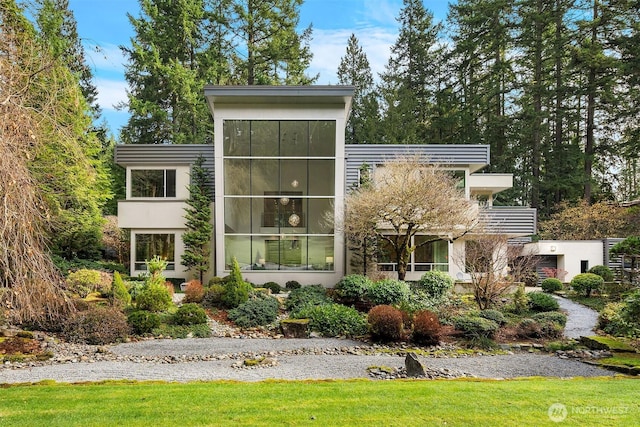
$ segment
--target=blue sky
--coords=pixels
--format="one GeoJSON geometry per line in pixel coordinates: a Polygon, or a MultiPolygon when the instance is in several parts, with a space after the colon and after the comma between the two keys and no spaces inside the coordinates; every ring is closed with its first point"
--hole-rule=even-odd
{"type": "MultiPolygon", "coordinates": [[[[355,34],[368,57],[374,74],[382,71],[387,61],[390,47],[396,40],[398,29],[396,18],[402,6],[402,0],[306,0],[301,8],[300,19],[301,29],[313,24],[313,31],[310,46],[314,56],[309,71],[309,75],[320,74],[317,84],[337,84],[336,72],[341,58],[345,53],[347,41],[351,33],[355,34]]],[[[114,106],[126,100],[126,82],[124,78],[124,58],[118,46],[129,46],[133,32],[126,13],[139,17],[138,0],[69,0],[69,5],[77,21],[79,35],[84,43],[89,62],[94,71],[95,83],[99,93],[98,101],[103,110],[103,116],[115,136],[126,122],[129,115],[126,111],[116,111],[114,106]]],[[[448,0],[424,0],[425,8],[433,12],[437,20],[445,19],[448,6],[448,0]]]]}

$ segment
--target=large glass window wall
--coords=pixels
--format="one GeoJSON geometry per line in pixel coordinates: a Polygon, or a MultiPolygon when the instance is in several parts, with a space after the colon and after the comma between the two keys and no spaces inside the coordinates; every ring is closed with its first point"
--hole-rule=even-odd
{"type": "Polygon", "coordinates": [[[243,269],[264,270],[333,270],[334,240],[333,220],[335,188],[335,121],[245,121],[233,120],[224,122],[223,166],[224,172],[225,263],[228,270],[234,256],[243,269]]]}

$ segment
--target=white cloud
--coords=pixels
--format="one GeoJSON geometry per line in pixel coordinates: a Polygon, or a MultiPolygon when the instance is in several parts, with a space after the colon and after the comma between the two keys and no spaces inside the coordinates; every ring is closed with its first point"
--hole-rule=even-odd
{"type": "Polygon", "coordinates": [[[117,45],[109,44],[92,44],[86,43],[84,45],[88,62],[97,75],[101,72],[117,72],[124,73],[124,65],[126,61],[122,52],[117,45]]]}
{"type": "Polygon", "coordinates": [[[116,80],[101,78],[97,78],[93,81],[98,91],[98,102],[101,108],[106,111],[107,110],[116,111],[115,107],[118,103],[127,101],[127,93],[126,93],[128,86],[125,80],[116,80]]]}

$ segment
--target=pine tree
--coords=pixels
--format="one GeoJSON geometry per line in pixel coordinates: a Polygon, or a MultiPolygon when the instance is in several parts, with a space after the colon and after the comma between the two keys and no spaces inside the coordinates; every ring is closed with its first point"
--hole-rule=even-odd
{"type": "Polygon", "coordinates": [[[212,212],[211,205],[212,201],[210,185],[210,173],[204,166],[204,157],[199,156],[192,167],[191,182],[189,189],[190,197],[186,202],[188,206],[185,210],[186,230],[182,236],[185,248],[181,264],[189,269],[194,269],[202,284],[204,275],[208,271],[210,264],[211,244],[213,227],[212,222],[212,212]]]}

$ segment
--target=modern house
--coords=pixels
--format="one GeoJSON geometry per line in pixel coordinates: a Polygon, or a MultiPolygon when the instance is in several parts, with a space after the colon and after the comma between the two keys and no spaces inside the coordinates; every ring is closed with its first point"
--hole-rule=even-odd
{"type": "MultiPolygon", "coordinates": [[[[118,203],[119,227],[131,230],[131,275],[137,275],[145,270],[144,260],[158,254],[169,261],[166,277],[190,278],[180,263],[184,248],[181,237],[185,230],[184,211],[190,176],[190,166],[199,155],[205,157],[205,166],[212,171],[214,202],[214,227],[211,276],[227,276],[234,257],[238,260],[245,278],[255,283],[297,281],[303,284],[319,283],[332,287],[349,269],[344,236],[332,226],[339,223],[346,193],[358,180],[361,165],[365,163],[375,168],[400,155],[419,155],[452,171],[458,177],[467,197],[477,198],[487,209],[483,211],[490,232],[515,237],[528,236],[535,233],[536,213],[534,209],[519,207],[493,207],[493,195],[512,186],[513,177],[508,174],[485,174],[480,171],[489,164],[489,146],[482,145],[345,145],[345,129],[354,88],[346,86],[207,86],[204,93],[214,120],[214,145],[120,145],[116,148],[115,161],[126,169],[126,199],[118,203]]],[[[455,278],[466,278],[464,267],[453,262],[452,252],[464,249],[464,241],[439,240],[413,252],[406,279],[420,278],[424,271],[432,269],[447,271],[455,278]]],[[[382,262],[380,268],[393,271],[395,264],[382,262]]]]}

